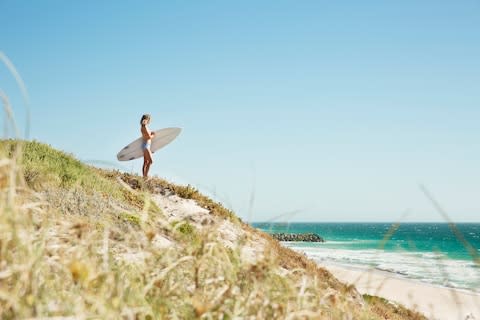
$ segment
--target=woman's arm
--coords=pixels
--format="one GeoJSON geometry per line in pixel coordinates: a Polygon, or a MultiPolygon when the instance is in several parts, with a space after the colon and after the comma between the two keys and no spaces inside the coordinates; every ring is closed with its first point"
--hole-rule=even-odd
{"type": "Polygon", "coordinates": [[[152,130],[147,129],[147,132],[150,138],[150,139],[154,137],[155,133],[156,132],[150,131],[152,130]]]}
{"type": "Polygon", "coordinates": [[[142,135],[145,140],[149,140],[152,139],[155,134],[153,131],[149,130],[149,129],[146,125],[142,125],[141,130],[142,135]]]}

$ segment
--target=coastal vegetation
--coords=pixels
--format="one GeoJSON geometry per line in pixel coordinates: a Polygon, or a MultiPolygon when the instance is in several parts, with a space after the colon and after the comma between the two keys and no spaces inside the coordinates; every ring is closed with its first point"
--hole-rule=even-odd
{"type": "Polygon", "coordinates": [[[137,175],[87,166],[70,155],[38,142],[3,140],[0,144],[0,319],[12,319],[61,317],[65,319],[232,319],[236,318],[275,319],[425,319],[421,315],[379,298],[360,295],[354,287],[342,284],[329,273],[304,256],[284,247],[272,237],[245,224],[232,212],[190,186],[179,186],[159,178],[144,181],[137,175]],[[209,219],[199,220],[181,215],[181,211],[167,211],[164,202],[170,199],[180,205],[197,205],[209,219]],[[231,228],[230,238],[225,236],[224,226],[231,228]],[[249,256],[245,252],[256,253],[249,256]]]}

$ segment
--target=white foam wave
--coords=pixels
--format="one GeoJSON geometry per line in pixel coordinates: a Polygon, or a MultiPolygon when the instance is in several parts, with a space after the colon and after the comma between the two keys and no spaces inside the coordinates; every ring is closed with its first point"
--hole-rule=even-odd
{"type": "Polygon", "coordinates": [[[442,286],[451,287],[476,291],[480,291],[480,268],[472,261],[448,259],[445,255],[435,252],[407,252],[403,251],[395,252],[372,249],[360,250],[336,249],[317,246],[297,246],[290,243],[289,247],[297,251],[304,253],[309,257],[318,262],[323,263],[333,263],[358,268],[373,268],[388,272],[391,272],[404,277],[442,286]]]}

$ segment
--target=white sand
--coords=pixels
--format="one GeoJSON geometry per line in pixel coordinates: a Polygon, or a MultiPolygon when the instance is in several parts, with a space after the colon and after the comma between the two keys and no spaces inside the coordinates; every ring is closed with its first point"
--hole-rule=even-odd
{"type": "MultiPolygon", "coordinates": [[[[159,194],[155,194],[152,198],[166,215],[169,222],[176,221],[187,221],[192,224],[195,228],[199,230],[204,228],[208,228],[214,232],[218,233],[219,238],[226,247],[233,248],[240,246],[240,256],[243,262],[253,264],[262,259],[265,245],[265,240],[255,235],[251,235],[243,239],[246,234],[239,225],[235,224],[230,221],[223,218],[211,215],[209,211],[199,206],[194,200],[188,199],[183,199],[176,195],[172,194],[165,195],[159,194]]],[[[175,244],[167,238],[166,240],[170,242],[163,241],[166,247],[175,244]]]]}
{"type": "Polygon", "coordinates": [[[341,281],[348,284],[354,284],[360,293],[379,296],[391,301],[399,303],[410,309],[419,311],[430,319],[449,320],[480,320],[480,295],[433,285],[401,278],[389,273],[376,270],[370,270],[348,269],[343,267],[330,265],[322,265],[341,281]]]}

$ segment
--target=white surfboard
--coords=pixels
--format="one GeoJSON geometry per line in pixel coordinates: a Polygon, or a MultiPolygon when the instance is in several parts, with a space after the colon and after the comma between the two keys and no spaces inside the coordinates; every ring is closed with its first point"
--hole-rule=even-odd
{"type": "MultiPolygon", "coordinates": [[[[181,132],[181,128],[166,128],[155,131],[154,137],[152,138],[151,151],[154,152],[172,142],[181,132]]],[[[142,151],[143,138],[139,138],[134,141],[123,148],[117,155],[117,159],[120,161],[126,161],[133,160],[138,158],[143,157],[143,149],[142,151]]]]}

